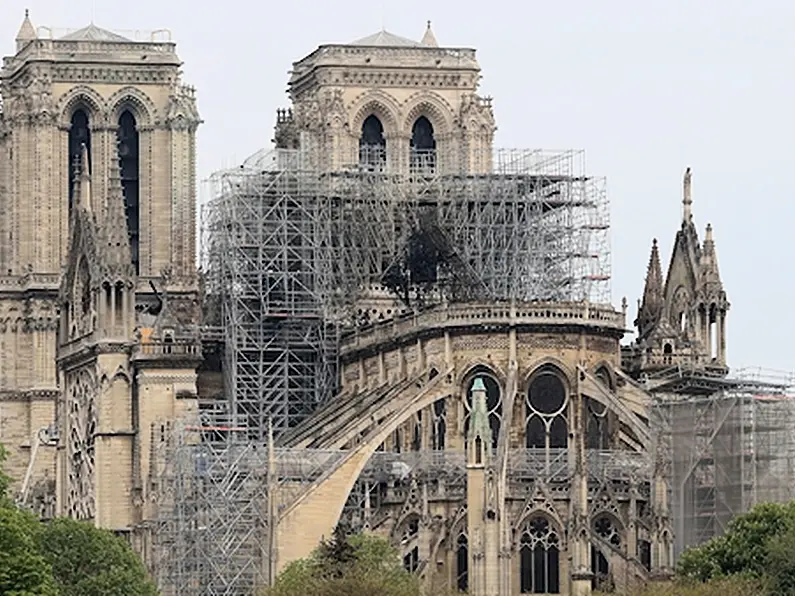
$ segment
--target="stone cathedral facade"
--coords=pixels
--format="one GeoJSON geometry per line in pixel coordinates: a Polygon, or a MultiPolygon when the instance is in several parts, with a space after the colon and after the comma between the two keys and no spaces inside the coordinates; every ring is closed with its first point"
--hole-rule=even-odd
{"type": "MultiPolygon", "coordinates": [[[[347,449],[349,454],[304,495],[272,519],[272,571],[309,552],[338,522],[359,474],[375,451],[427,452],[450,467],[434,477],[375,487],[362,502],[362,528],[387,536],[399,546],[406,565],[432,589],[464,589],[481,596],[529,593],[590,594],[593,587],[631,586],[671,574],[672,539],[664,463],[655,455],[648,410],[651,397],[636,380],[659,365],[682,362],[724,371],[726,296],[720,281],[710,228],[702,245],[693,224],[689,173],[685,181],[683,221],[665,284],[655,243],[638,318],[639,341],[622,351],[627,309],[576,303],[440,305],[395,328],[373,327],[340,344],[340,396],[280,439],[280,448],[347,449]],[[384,506],[370,516],[376,497],[384,506]]],[[[157,443],[166,439],[171,422],[197,411],[197,369],[202,361],[195,241],[196,210],[195,135],[200,121],[193,89],[182,84],[176,47],[163,32],[141,43],[92,25],[62,36],[34,28],[27,14],[16,39],[16,53],[3,61],[0,136],[0,439],[10,450],[9,471],[21,481],[22,499],[45,515],[70,515],[131,536],[141,550],[149,549],[142,529],[153,518],[157,443]]],[[[290,87],[293,109],[279,112],[275,138],[277,148],[308,150],[320,170],[344,170],[352,166],[403,173],[429,168],[440,174],[475,177],[489,173],[495,123],[490,100],[477,94],[480,71],[473,49],[440,48],[429,26],[420,43],[382,31],[352,44],[323,46],[294,65],[290,87]]],[[[394,307],[378,288],[361,307],[383,317],[394,307]]]]}
{"type": "Polygon", "coordinates": [[[24,482],[23,499],[46,515],[65,514],[125,533],[148,516],[151,447],[175,415],[196,408],[196,369],[200,356],[197,323],[195,132],[200,122],[193,89],[180,82],[180,61],[166,32],[140,43],[92,25],[59,37],[46,27],[36,30],[27,14],[16,38],[16,54],[3,60],[0,126],[0,303],[0,439],[10,448],[9,471],[24,482]]]}

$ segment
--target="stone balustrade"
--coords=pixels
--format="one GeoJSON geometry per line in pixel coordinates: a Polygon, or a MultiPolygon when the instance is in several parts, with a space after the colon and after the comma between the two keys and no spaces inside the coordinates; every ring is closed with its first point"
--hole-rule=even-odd
{"type": "Polygon", "coordinates": [[[552,327],[582,327],[597,330],[610,330],[620,336],[625,332],[625,315],[616,311],[609,305],[597,305],[589,303],[534,302],[511,305],[507,303],[490,303],[442,306],[417,314],[400,315],[390,320],[359,328],[344,336],[341,343],[341,355],[373,348],[384,343],[394,344],[396,338],[433,332],[437,333],[451,328],[552,327]]]}

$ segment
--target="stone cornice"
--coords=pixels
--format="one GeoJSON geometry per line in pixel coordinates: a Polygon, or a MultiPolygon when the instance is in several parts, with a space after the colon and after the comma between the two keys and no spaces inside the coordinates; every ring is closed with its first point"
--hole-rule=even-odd
{"type": "Polygon", "coordinates": [[[51,389],[37,389],[15,390],[0,390],[0,402],[4,401],[9,402],[56,401],[60,395],[60,391],[56,387],[51,389]]]}

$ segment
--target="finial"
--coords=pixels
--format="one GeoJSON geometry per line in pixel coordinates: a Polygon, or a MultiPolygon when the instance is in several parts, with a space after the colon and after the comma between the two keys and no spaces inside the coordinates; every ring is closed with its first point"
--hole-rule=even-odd
{"type": "Polygon", "coordinates": [[[713,229],[711,225],[711,223],[708,223],[706,227],[706,235],[705,240],[709,242],[713,241],[713,229]]]}
{"type": "Polygon", "coordinates": [[[687,167],[684,177],[683,184],[683,199],[682,199],[684,208],[683,213],[683,218],[685,223],[689,223],[692,218],[692,175],[691,168],[687,167]]]}
{"type": "Polygon", "coordinates": [[[29,9],[26,8],[25,11],[25,17],[26,19],[29,18],[29,9]]]}
{"type": "Polygon", "coordinates": [[[658,240],[655,238],[653,238],[653,247],[656,247],[658,244],[658,240]]]}
{"type": "Polygon", "coordinates": [[[427,23],[427,29],[430,29],[431,27],[431,20],[428,20],[427,23]]]}

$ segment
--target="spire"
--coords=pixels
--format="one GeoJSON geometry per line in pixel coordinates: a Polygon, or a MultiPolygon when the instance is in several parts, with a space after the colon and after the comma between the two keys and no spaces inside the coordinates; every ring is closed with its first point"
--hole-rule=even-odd
{"type": "Polygon", "coordinates": [[[99,227],[105,239],[107,250],[106,257],[109,262],[123,266],[132,265],[132,260],[128,233],[123,190],[121,183],[121,177],[118,159],[110,159],[110,165],[108,195],[104,211],[104,217],[99,227]]]}
{"type": "Polygon", "coordinates": [[[34,40],[38,37],[29,16],[29,12],[27,8],[25,11],[25,17],[16,37],[16,48],[17,52],[21,51],[29,42],[34,40]]]}
{"type": "Polygon", "coordinates": [[[74,180],[73,195],[76,207],[89,213],[92,211],[91,198],[91,181],[89,165],[89,159],[87,146],[83,143],[81,147],[79,155],[76,157],[74,167],[74,180]]]}
{"type": "Polygon", "coordinates": [[[639,334],[642,337],[648,334],[656,323],[662,310],[664,302],[662,273],[657,238],[653,240],[647,272],[642,302],[639,308],[638,317],[635,323],[638,328],[639,334]]]}
{"type": "Polygon", "coordinates": [[[692,190],[691,192],[692,176],[691,169],[689,166],[684,174],[683,187],[683,223],[687,224],[691,222],[692,218],[692,190]]]}
{"type": "Polygon", "coordinates": [[[486,465],[487,455],[490,451],[492,443],[492,435],[487,404],[487,390],[482,378],[479,376],[474,379],[471,389],[471,402],[472,406],[468,440],[468,448],[470,452],[470,462],[478,466],[486,465]]]}
{"type": "Polygon", "coordinates": [[[431,22],[429,19],[427,22],[427,27],[421,42],[422,45],[433,47],[438,47],[438,43],[433,32],[431,28],[431,22]]]}
{"type": "Polygon", "coordinates": [[[701,269],[704,282],[709,283],[721,283],[715,246],[712,226],[708,223],[706,227],[705,239],[703,243],[701,257],[701,269]]]}

